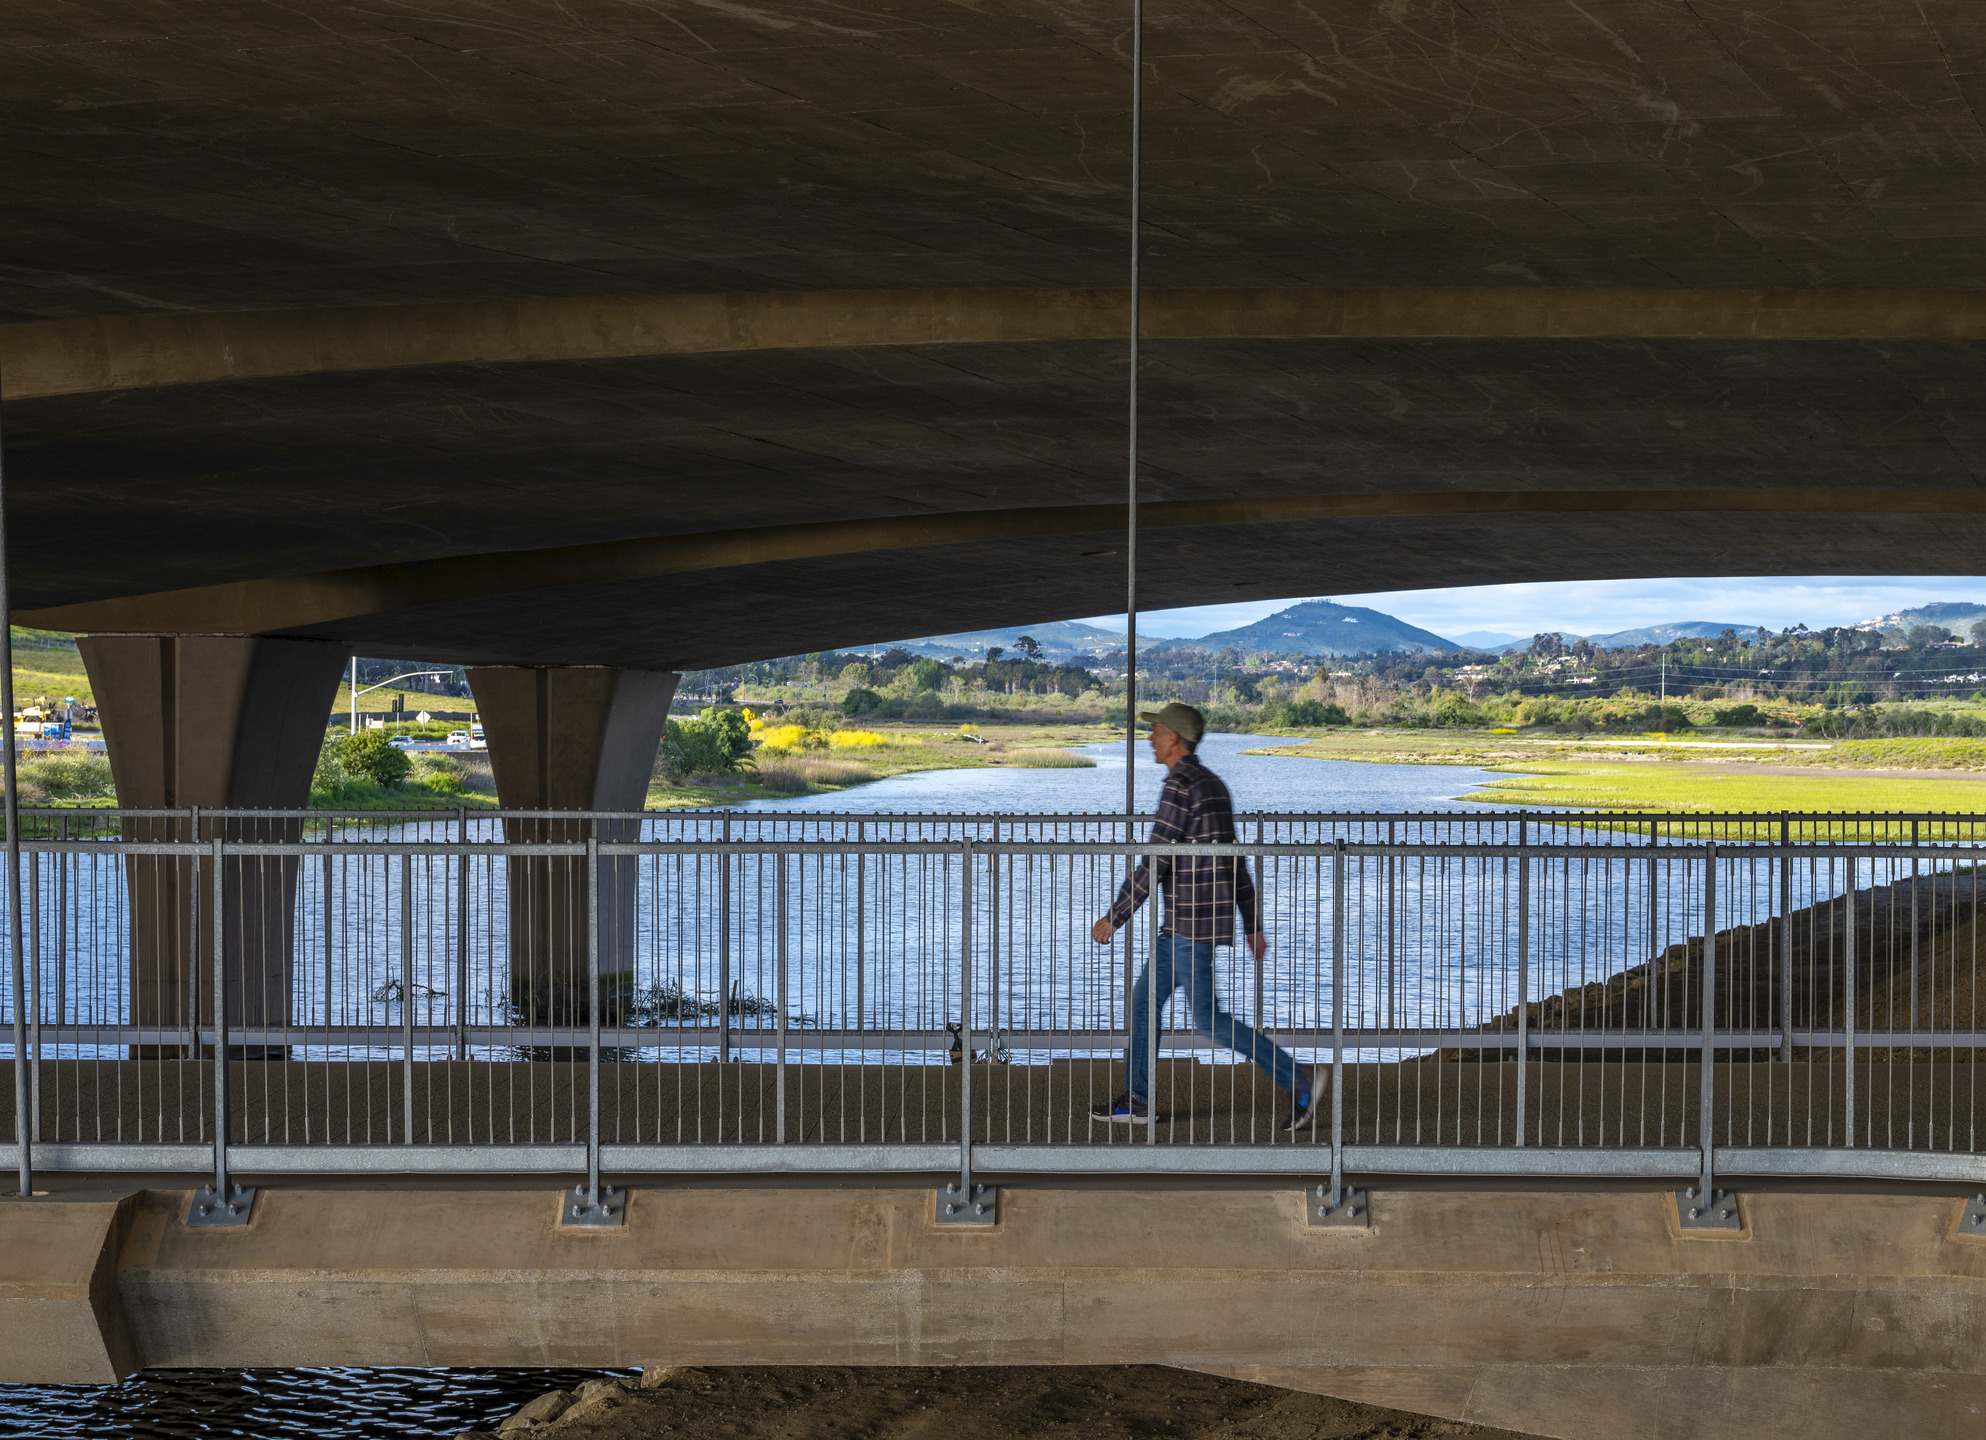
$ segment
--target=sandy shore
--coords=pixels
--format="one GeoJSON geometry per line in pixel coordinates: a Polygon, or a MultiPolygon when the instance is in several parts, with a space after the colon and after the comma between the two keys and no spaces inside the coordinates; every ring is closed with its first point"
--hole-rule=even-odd
{"type": "Polygon", "coordinates": [[[675,1370],[655,1388],[622,1391],[604,1385],[557,1417],[502,1433],[514,1440],[647,1440],[651,1437],[712,1440],[1028,1440],[1032,1437],[1107,1440],[1117,1437],[1163,1437],[1167,1440],[1428,1440],[1437,1437],[1501,1440],[1514,1434],[1187,1371],[1158,1367],[1075,1366],[990,1368],[806,1367],[699,1368],[675,1370]]]}

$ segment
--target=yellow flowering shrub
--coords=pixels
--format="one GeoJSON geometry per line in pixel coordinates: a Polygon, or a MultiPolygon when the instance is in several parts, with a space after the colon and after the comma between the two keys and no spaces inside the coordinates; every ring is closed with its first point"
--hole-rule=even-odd
{"type": "Polygon", "coordinates": [[[769,725],[759,722],[751,727],[753,736],[765,748],[784,750],[796,750],[819,744],[820,732],[795,724],[769,725]]]}
{"type": "Polygon", "coordinates": [[[831,749],[871,748],[885,743],[883,737],[875,732],[856,730],[837,730],[827,735],[827,742],[831,749]]]}

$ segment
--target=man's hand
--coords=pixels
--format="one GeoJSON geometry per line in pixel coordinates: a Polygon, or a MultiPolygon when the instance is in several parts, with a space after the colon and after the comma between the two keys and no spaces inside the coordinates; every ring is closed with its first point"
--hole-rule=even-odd
{"type": "Polygon", "coordinates": [[[1247,944],[1255,959],[1260,962],[1265,956],[1269,947],[1266,935],[1260,931],[1247,936],[1247,944]]]}
{"type": "Polygon", "coordinates": [[[1092,936],[1095,943],[1106,944],[1110,942],[1117,928],[1113,923],[1110,917],[1106,915],[1095,922],[1092,928],[1092,936]]]}

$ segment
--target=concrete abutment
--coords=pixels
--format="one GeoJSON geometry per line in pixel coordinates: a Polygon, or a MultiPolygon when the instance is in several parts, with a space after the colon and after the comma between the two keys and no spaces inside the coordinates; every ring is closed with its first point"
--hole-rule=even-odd
{"type": "Polygon", "coordinates": [[[624,1229],[560,1230],[554,1185],[340,1187],[290,1179],[264,1189],[246,1229],[189,1230],[184,1190],[93,1193],[0,1207],[0,1380],[97,1383],[134,1368],[208,1366],[1054,1365],[1155,1363],[1202,1370],[1568,1440],[1688,1435],[1714,1440],[1814,1440],[1882,1433],[1951,1437],[1976,1433],[1986,1409],[1986,1243],[1958,1232],[1962,1201],[1952,1195],[1746,1191],[1743,1234],[1683,1235],[1667,1191],[1375,1189],[1370,1231],[1307,1227],[1297,1185],[1156,1186],[1008,1183],[997,1227],[963,1231],[935,1224],[930,1186],[912,1181],[806,1185],[636,1181],[624,1229]]]}
{"type": "MultiPolygon", "coordinates": [[[[484,727],[500,803],[505,809],[639,812],[642,808],[679,676],[665,672],[621,668],[482,666],[466,672],[484,727]]],[[[583,1024],[587,1017],[587,874],[583,858],[513,856],[507,860],[511,1000],[534,1024],[583,1024]]],[[[632,857],[609,857],[599,867],[598,919],[601,975],[633,971],[638,865],[632,857]]],[[[512,819],[505,819],[505,838],[516,844],[638,839],[638,820],[512,819]]]]}

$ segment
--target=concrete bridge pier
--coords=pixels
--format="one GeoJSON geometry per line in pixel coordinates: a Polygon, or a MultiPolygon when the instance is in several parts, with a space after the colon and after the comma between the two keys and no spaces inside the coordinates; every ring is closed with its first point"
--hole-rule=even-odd
{"type": "MultiPolygon", "coordinates": [[[[224,636],[88,635],[78,643],[96,695],[119,804],[126,808],[299,808],[304,806],[346,657],[341,647],[321,642],[224,636]]],[[[131,1014],[137,1025],[178,1025],[212,1020],[213,880],[209,861],[135,855],[126,860],[130,902],[131,1014]]],[[[298,864],[295,859],[229,859],[222,876],[229,1020],[251,1026],[280,1025],[290,1020],[298,864]]],[[[130,841],[249,840],[293,842],[302,836],[301,820],[266,818],[190,820],[126,818],[122,835],[130,841]]],[[[281,1053],[253,1047],[248,1058],[281,1053]]]]}
{"type": "MultiPolygon", "coordinates": [[[[679,675],[627,668],[484,666],[466,671],[483,724],[500,802],[507,810],[641,810],[679,675]]],[[[511,999],[533,1024],[583,1024],[588,1017],[586,896],[587,878],[583,861],[562,858],[512,857],[508,862],[511,999]]],[[[601,862],[598,919],[601,975],[630,971],[634,966],[637,860],[624,858],[601,862]]],[[[506,839],[523,844],[638,838],[639,822],[541,819],[505,820],[506,839]]]]}

